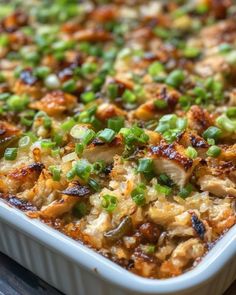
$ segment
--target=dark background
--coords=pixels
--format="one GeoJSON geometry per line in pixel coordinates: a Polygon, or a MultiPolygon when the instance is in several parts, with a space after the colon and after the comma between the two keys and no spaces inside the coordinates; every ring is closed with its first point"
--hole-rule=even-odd
{"type": "MultiPolygon", "coordinates": [[[[0,253],[0,295],[63,295],[62,293],[50,286],[46,283],[18,264],[8,257],[0,253]]],[[[226,291],[224,295],[236,295],[236,280],[235,283],[226,291]]],[[[213,293],[208,295],[214,295],[213,293]]],[[[92,295],[91,293],[87,295],[92,295]]]]}

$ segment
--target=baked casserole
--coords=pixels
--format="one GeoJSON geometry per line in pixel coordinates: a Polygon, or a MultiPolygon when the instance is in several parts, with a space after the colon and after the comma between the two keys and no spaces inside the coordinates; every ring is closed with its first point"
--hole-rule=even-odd
{"type": "Polygon", "coordinates": [[[125,0],[105,1],[76,1],[72,0],[40,1],[0,1],[0,196],[2,200],[21,210],[31,218],[36,218],[97,251],[135,274],[150,278],[166,278],[179,275],[193,267],[235,223],[236,168],[236,5],[231,0],[159,1],[125,0]]]}

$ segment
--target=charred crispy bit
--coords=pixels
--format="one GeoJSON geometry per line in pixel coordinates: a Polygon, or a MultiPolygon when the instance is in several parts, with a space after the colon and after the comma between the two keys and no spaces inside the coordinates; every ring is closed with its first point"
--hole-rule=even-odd
{"type": "Polygon", "coordinates": [[[32,173],[41,173],[44,167],[44,164],[40,163],[34,163],[29,165],[16,170],[15,170],[9,174],[9,177],[13,179],[20,179],[20,178],[28,175],[32,175],[32,173]]]}
{"type": "Polygon", "coordinates": [[[31,69],[27,69],[23,70],[20,74],[20,79],[26,84],[30,85],[34,85],[37,81],[37,79],[33,74],[31,69]]]}
{"type": "Polygon", "coordinates": [[[27,189],[29,189],[33,187],[44,167],[45,166],[41,163],[35,163],[28,165],[18,168],[12,170],[6,175],[1,175],[0,184],[0,190],[6,193],[7,191],[16,194],[17,192],[21,192],[27,189]]]}
{"type": "Polygon", "coordinates": [[[203,138],[193,131],[188,130],[186,131],[180,135],[178,139],[180,144],[187,148],[189,146],[191,146],[197,149],[205,149],[209,147],[209,145],[203,138]]]}
{"type": "Polygon", "coordinates": [[[161,84],[155,84],[153,83],[149,85],[146,85],[145,89],[145,93],[147,97],[148,101],[139,106],[134,112],[134,116],[139,119],[142,120],[149,120],[155,118],[156,115],[171,112],[174,110],[176,105],[177,105],[180,94],[175,90],[169,89],[161,84]],[[158,108],[158,102],[162,102],[165,106],[160,108],[159,106],[158,108]]]}
{"type": "Polygon", "coordinates": [[[81,197],[86,197],[92,194],[91,189],[87,186],[80,185],[79,183],[76,183],[72,186],[70,186],[66,189],[61,192],[62,194],[70,196],[81,197]]]}
{"type": "Polygon", "coordinates": [[[53,116],[57,116],[62,115],[65,111],[69,111],[72,109],[76,102],[76,97],[73,96],[69,94],[61,92],[62,91],[54,91],[45,95],[41,100],[31,103],[30,106],[31,108],[43,111],[47,113],[48,115],[53,116]]]}
{"type": "MultiPolygon", "coordinates": [[[[17,196],[11,195],[6,196],[8,197],[4,197],[8,202],[9,204],[23,211],[37,211],[37,207],[32,204],[29,202],[16,197],[17,196]]],[[[1,199],[1,194],[0,197],[1,199]]]]}
{"type": "Polygon", "coordinates": [[[177,103],[180,96],[180,94],[177,90],[173,89],[171,89],[165,85],[158,83],[149,83],[144,86],[145,93],[148,99],[154,99],[154,98],[158,99],[162,99],[166,101],[168,105],[169,109],[169,110],[173,110],[175,107],[177,103]]]}
{"type": "Polygon", "coordinates": [[[200,134],[210,126],[213,125],[213,122],[211,117],[207,110],[205,110],[199,106],[195,105],[191,107],[187,114],[188,122],[188,127],[193,130],[200,134]]]}
{"type": "Polygon", "coordinates": [[[204,239],[204,235],[206,231],[205,228],[205,227],[202,221],[194,214],[192,214],[191,218],[192,226],[196,232],[198,236],[202,239],[204,239]]]}
{"type": "Polygon", "coordinates": [[[144,244],[146,242],[151,243],[155,243],[157,242],[159,238],[161,233],[160,229],[156,224],[151,222],[146,222],[148,223],[144,223],[139,227],[138,231],[138,235],[140,235],[141,239],[141,240],[144,244]]]}
{"type": "Polygon", "coordinates": [[[88,161],[92,163],[96,161],[103,160],[107,163],[109,163],[113,162],[113,159],[115,155],[121,155],[124,150],[124,145],[122,139],[118,136],[116,136],[111,143],[105,143],[100,140],[95,139],[91,144],[87,146],[83,153],[83,157],[85,157],[88,161]]]}
{"type": "Polygon", "coordinates": [[[192,160],[186,156],[183,149],[180,145],[176,144],[166,144],[165,142],[161,142],[158,146],[151,147],[150,152],[154,162],[156,173],[166,173],[178,186],[183,187],[188,180],[194,168],[197,163],[197,160],[192,160]]]}

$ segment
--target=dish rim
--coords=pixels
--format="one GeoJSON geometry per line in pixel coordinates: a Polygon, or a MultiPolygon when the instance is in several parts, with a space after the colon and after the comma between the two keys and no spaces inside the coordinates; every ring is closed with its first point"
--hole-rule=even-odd
{"type": "Polygon", "coordinates": [[[35,219],[31,219],[18,209],[10,206],[2,200],[0,200],[0,219],[42,244],[51,250],[57,252],[105,280],[122,288],[130,291],[148,294],[171,294],[178,292],[194,289],[205,284],[219,272],[236,254],[236,247],[234,246],[236,242],[236,226],[234,226],[217,242],[207,255],[202,258],[199,264],[187,272],[176,277],[161,280],[145,278],[132,273],[118,265],[114,262],[103,256],[87,246],[80,243],[60,232],[50,227],[39,220],[35,219]]]}

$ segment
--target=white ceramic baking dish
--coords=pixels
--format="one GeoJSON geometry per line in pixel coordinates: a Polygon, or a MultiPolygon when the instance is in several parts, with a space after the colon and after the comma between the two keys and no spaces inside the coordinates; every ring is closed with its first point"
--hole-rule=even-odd
{"type": "Polygon", "coordinates": [[[105,295],[168,294],[182,295],[186,294],[190,295],[221,295],[236,278],[236,226],[231,229],[214,247],[193,270],[187,272],[179,277],[162,280],[155,280],[147,279],[134,275],[90,249],[71,239],[37,220],[32,220],[27,217],[21,212],[14,208],[10,207],[2,201],[0,201],[0,251],[9,256],[50,284],[67,294],[72,295],[105,295]]]}

